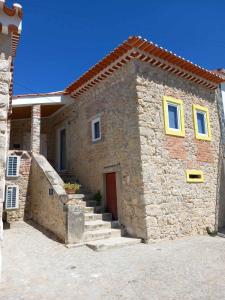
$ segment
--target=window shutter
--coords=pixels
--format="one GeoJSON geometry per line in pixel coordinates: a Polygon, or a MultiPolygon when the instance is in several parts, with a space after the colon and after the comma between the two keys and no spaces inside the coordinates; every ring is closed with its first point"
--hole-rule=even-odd
{"type": "Polygon", "coordinates": [[[7,172],[7,176],[11,177],[15,177],[18,176],[19,164],[19,156],[10,156],[8,157],[7,172]]]}
{"type": "Polygon", "coordinates": [[[17,186],[7,186],[6,191],[6,209],[13,209],[17,208],[18,200],[17,202],[18,196],[18,190],[17,186]]]}

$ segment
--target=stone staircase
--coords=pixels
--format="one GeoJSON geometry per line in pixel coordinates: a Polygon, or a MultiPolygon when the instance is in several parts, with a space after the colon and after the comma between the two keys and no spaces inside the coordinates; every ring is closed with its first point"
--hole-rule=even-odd
{"type": "MultiPolygon", "coordinates": [[[[110,248],[119,247],[132,244],[140,243],[141,239],[137,239],[121,237],[121,230],[117,223],[112,222],[112,214],[105,211],[102,206],[98,206],[92,195],[86,187],[82,186],[80,193],[85,195],[85,199],[79,203],[84,207],[85,214],[84,235],[84,243],[89,247],[94,250],[99,251],[104,250],[110,248]]],[[[71,183],[80,182],[72,174],[66,173],[59,174],[65,183],[69,182],[71,183]]],[[[73,194],[68,196],[72,199],[73,194]]]]}

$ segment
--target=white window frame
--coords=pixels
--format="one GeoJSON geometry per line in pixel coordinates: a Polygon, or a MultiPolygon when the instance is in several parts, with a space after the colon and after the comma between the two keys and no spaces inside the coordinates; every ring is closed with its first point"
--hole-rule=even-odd
{"type": "Polygon", "coordinates": [[[101,119],[102,118],[98,117],[92,120],[92,141],[95,142],[101,140],[101,119]],[[95,124],[98,123],[99,123],[99,130],[100,136],[97,138],[95,138],[95,124]]]}
{"type": "Polygon", "coordinates": [[[5,209],[8,210],[14,210],[19,208],[19,187],[16,185],[6,185],[5,194],[5,209]],[[15,207],[8,207],[7,204],[7,199],[8,189],[10,188],[16,188],[16,203],[15,207]]]}
{"type": "Polygon", "coordinates": [[[9,155],[7,159],[7,172],[6,176],[10,178],[14,178],[19,176],[20,162],[20,156],[14,155],[9,155]],[[9,158],[10,158],[12,157],[16,157],[17,159],[17,166],[16,175],[10,175],[9,172],[9,158]]]}
{"type": "Polygon", "coordinates": [[[180,105],[178,104],[173,103],[168,101],[167,103],[168,119],[168,127],[169,129],[174,131],[176,132],[180,132],[181,130],[180,113],[181,115],[180,109],[180,105]],[[169,120],[169,106],[172,106],[177,108],[178,124],[178,128],[174,128],[170,127],[169,120]]]}

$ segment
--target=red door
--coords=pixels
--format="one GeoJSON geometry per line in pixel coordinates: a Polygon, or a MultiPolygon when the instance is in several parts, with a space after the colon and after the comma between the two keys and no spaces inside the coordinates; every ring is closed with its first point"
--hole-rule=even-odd
{"type": "Polygon", "coordinates": [[[113,220],[117,220],[118,219],[117,212],[117,202],[116,183],[116,173],[112,172],[114,173],[107,173],[106,176],[106,207],[108,212],[112,213],[113,220]]]}

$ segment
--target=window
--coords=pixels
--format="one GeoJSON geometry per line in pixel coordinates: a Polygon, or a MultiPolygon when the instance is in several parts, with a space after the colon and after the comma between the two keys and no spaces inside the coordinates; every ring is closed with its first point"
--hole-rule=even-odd
{"type": "Polygon", "coordinates": [[[210,141],[211,139],[211,134],[209,118],[209,113],[207,108],[197,105],[193,105],[193,115],[194,123],[195,135],[196,139],[202,140],[206,140],[210,141]]]}
{"type": "Polygon", "coordinates": [[[199,183],[204,182],[204,179],[203,172],[199,170],[186,170],[186,179],[188,183],[199,183]]]}
{"type": "Polygon", "coordinates": [[[176,99],[172,97],[166,96],[164,96],[163,99],[164,120],[164,122],[166,134],[171,135],[185,137],[184,120],[183,104],[182,100],[176,99]]]}
{"type": "Polygon", "coordinates": [[[5,208],[8,209],[17,209],[18,207],[18,187],[16,186],[6,186],[6,191],[5,204],[5,208]]]}
{"type": "Polygon", "coordinates": [[[92,123],[92,141],[95,141],[93,142],[100,140],[101,140],[101,127],[100,118],[97,118],[93,120],[92,123]]]}
{"type": "Polygon", "coordinates": [[[7,167],[7,177],[17,177],[19,174],[19,163],[20,157],[15,155],[10,155],[12,156],[8,156],[7,167]]]}

